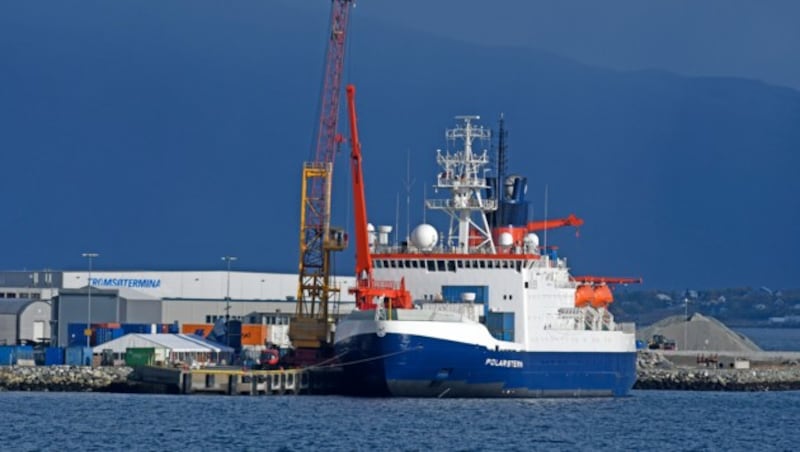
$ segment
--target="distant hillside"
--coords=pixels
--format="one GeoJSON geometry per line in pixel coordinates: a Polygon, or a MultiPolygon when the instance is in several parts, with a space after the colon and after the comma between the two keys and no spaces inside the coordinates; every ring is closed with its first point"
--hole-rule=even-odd
{"type": "MultiPolygon", "coordinates": [[[[80,267],[80,251],[99,250],[104,267],[203,268],[219,266],[219,255],[236,254],[242,267],[286,271],[296,269],[301,164],[309,158],[316,119],[327,17],[278,4],[197,2],[191,9],[122,0],[80,8],[49,1],[46,15],[29,1],[4,6],[0,15],[1,71],[0,145],[6,156],[2,186],[7,214],[0,224],[3,247],[0,268],[80,267]]],[[[406,225],[403,182],[408,154],[412,163],[412,225],[422,220],[420,201],[436,170],[433,150],[445,146],[443,132],[457,114],[480,114],[489,126],[504,112],[510,131],[510,169],[528,176],[534,216],[543,218],[545,185],[549,190],[548,217],[575,213],[587,220],[577,240],[572,231],[553,231],[547,239],[569,258],[576,273],[645,277],[646,287],[784,286],[793,283],[800,239],[790,226],[800,221],[800,180],[795,174],[800,164],[800,93],[754,81],[726,78],[688,78],[657,71],[619,72],[581,65],[558,56],[519,49],[480,47],[368,21],[353,20],[346,79],[357,84],[370,216],[374,223],[406,225]]],[[[348,176],[344,159],[338,162],[334,222],[349,226],[348,176]]],[[[350,272],[351,256],[338,259],[336,272],[350,272]]]]}
{"type": "Polygon", "coordinates": [[[610,307],[618,321],[635,322],[639,325],[649,325],[671,316],[698,313],[715,318],[730,326],[800,327],[800,289],[774,290],[766,287],[760,288],[741,287],[735,288],[708,290],[660,291],[656,290],[640,291],[630,291],[618,288],[615,292],[615,301],[610,307]]]}

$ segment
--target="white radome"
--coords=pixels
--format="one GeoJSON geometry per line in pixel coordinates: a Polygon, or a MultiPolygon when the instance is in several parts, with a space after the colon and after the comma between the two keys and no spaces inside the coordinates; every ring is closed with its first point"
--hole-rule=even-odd
{"type": "Polygon", "coordinates": [[[537,234],[533,233],[528,233],[525,238],[524,240],[525,244],[529,247],[535,248],[539,246],[539,238],[537,234]]]}
{"type": "Polygon", "coordinates": [[[438,240],[438,234],[435,228],[429,224],[420,224],[413,230],[410,238],[413,245],[418,248],[424,250],[430,250],[435,246],[438,240]]]}
{"type": "Polygon", "coordinates": [[[513,237],[511,233],[507,232],[502,232],[499,236],[498,241],[500,246],[507,247],[512,245],[513,243],[513,237]]]}

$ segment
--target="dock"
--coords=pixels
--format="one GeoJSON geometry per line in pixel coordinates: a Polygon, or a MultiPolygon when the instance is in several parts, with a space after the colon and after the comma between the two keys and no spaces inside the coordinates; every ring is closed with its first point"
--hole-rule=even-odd
{"type": "Polygon", "coordinates": [[[182,394],[260,395],[284,395],[329,394],[333,391],[339,372],[329,369],[313,369],[309,368],[272,370],[256,370],[237,368],[208,367],[204,368],[171,368],[146,366],[137,367],[130,378],[138,384],[152,388],[162,387],[164,392],[182,394]]]}

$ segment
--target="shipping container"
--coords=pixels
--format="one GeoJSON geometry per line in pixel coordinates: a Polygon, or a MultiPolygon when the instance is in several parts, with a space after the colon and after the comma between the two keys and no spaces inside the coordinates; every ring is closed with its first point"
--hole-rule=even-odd
{"type": "Polygon", "coordinates": [[[86,323],[69,323],[67,330],[68,335],[67,340],[67,346],[84,346],[87,344],[85,335],[86,323]]]}
{"type": "Polygon", "coordinates": [[[289,325],[270,325],[268,332],[269,342],[280,348],[284,348],[289,347],[290,343],[288,336],[289,325]]]}
{"type": "Polygon", "coordinates": [[[195,334],[199,335],[203,337],[207,337],[212,330],[214,326],[213,324],[183,324],[181,327],[181,333],[190,335],[195,334]]]}
{"type": "Polygon", "coordinates": [[[15,347],[13,346],[0,346],[0,365],[12,365],[16,364],[16,360],[15,347]]]}
{"type": "Polygon", "coordinates": [[[119,327],[123,328],[124,334],[151,334],[152,330],[152,324],[146,323],[124,323],[119,327]]]}
{"type": "Polygon", "coordinates": [[[77,346],[71,346],[66,348],[65,353],[65,364],[73,366],[87,366],[91,365],[92,359],[92,351],[91,347],[77,346]]]}
{"type": "Polygon", "coordinates": [[[94,330],[92,345],[95,346],[103,344],[110,341],[114,339],[113,334],[114,329],[106,328],[98,328],[94,330]]]}
{"type": "Polygon", "coordinates": [[[59,347],[48,347],[44,349],[44,366],[64,365],[64,349],[59,347]]]}
{"type": "Polygon", "coordinates": [[[94,323],[93,322],[92,327],[96,329],[102,328],[113,329],[120,328],[121,324],[120,323],[112,322],[106,322],[104,323],[94,323]]]}
{"type": "Polygon", "coordinates": [[[18,364],[20,360],[27,360],[34,361],[34,351],[33,346],[15,346],[15,351],[16,357],[18,364]]]}
{"type": "Polygon", "coordinates": [[[125,361],[126,365],[131,367],[140,366],[150,366],[154,364],[155,360],[155,348],[151,347],[143,347],[139,348],[127,348],[125,356],[125,361]]]}
{"type": "Polygon", "coordinates": [[[269,338],[267,325],[259,324],[242,324],[241,340],[242,346],[261,346],[265,345],[269,338]]]}

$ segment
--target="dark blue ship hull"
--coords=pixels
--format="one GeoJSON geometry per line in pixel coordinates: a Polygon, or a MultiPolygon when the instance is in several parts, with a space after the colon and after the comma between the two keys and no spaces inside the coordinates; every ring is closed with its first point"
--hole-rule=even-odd
{"type": "Polygon", "coordinates": [[[615,353],[605,352],[533,352],[493,351],[481,346],[411,335],[387,334],[381,337],[375,334],[361,334],[336,343],[336,353],[340,356],[343,372],[343,392],[353,395],[372,396],[429,397],[567,397],[626,396],[636,381],[636,351],[615,353]]]}

